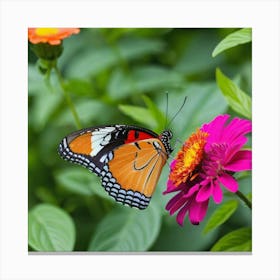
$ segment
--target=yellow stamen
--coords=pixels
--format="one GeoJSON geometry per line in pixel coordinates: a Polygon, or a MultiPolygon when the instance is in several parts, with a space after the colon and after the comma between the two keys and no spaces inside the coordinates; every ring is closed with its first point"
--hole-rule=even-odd
{"type": "Polygon", "coordinates": [[[198,129],[195,133],[193,133],[185,143],[181,149],[178,153],[176,159],[176,163],[174,167],[169,176],[169,178],[177,187],[180,183],[185,182],[189,179],[194,180],[198,174],[193,174],[193,172],[200,163],[202,159],[208,133],[202,131],[198,129]]]}
{"type": "Polygon", "coordinates": [[[40,36],[53,35],[57,34],[59,30],[58,28],[36,28],[36,35],[40,36]]]}

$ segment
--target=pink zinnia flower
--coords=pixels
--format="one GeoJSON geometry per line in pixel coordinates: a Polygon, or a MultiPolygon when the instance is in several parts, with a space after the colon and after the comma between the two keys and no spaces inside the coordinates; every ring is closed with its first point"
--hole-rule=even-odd
{"type": "Polygon", "coordinates": [[[163,193],[179,192],[167,203],[166,208],[172,215],[179,210],[177,217],[177,222],[182,225],[187,213],[192,224],[199,224],[204,218],[208,208],[209,199],[212,197],[215,203],[221,203],[223,197],[222,186],[232,193],[238,191],[238,183],[233,176],[235,172],[251,170],[252,160],[252,155],[250,150],[241,150],[247,141],[246,134],[252,131],[251,122],[248,120],[235,118],[230,122],[228,122],[230,115],[220,115],[209,123],[205,124],[188,138],[169,167],[171,168],[166,191],[163,193]]]}

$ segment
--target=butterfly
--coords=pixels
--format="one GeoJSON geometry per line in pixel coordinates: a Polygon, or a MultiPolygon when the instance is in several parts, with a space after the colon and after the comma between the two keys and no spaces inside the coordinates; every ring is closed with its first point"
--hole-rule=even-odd
{"type": "Polygon", "coordinates": [[[113,197],[116,201],[129,206],[144,209],[148,206],[154,192],[162,170],[172,150],[170,143],[173,133],[169,130],[165,130],[159,135],[152,131],[141,127],[126,125],[110,125],[108,126],[99,126],[82,129],[74,132],[63,138],[58,149],[59,155],[66,160],[83,166],[101,178],[101,184],[108,194],[113,197]]]}

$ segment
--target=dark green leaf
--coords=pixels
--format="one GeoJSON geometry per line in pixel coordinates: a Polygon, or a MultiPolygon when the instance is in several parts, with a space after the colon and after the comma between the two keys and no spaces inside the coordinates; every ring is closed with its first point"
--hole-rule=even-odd
{"type": "Polygon", "coordinates": [[[75,240],[75,229],[74,224],[70,216],[63,210],[59,208],[49,204],[39,204],[30,211],[28,215],[28,243],[34,250],[39,251],[72,251],[74,246],[75,240]]]}
{"type": "Polygon", "coordinates": [[[204,233],[207,233],[220,225],[227,221],[236,210],[238,206],[238,204],[237,200],[230,200],[221,205],[217,208],[209,219],[209,220],[204,229],[204,233]]]}
{"type": "Polygon", "coordinates": [[[41,74],[39,72],[36,66],[31,64],[29,64],[28,69],[28,92],[29,96],[39,94],[43,92],[48,92],[48,89],[44,81],[44,76],[41,74]]]}
{"type": "Polygon", "coordinates": [[[89,51],[81,53],[81,54],[73,58],[71,65],[67,68],[67,75],[71,77],[79,78],[83,78],[96,75],[105,69],[109,69],[115,65],[120,64],[125,60],[133,60],[148,54],[154,54],[162,51],[164,46],[162,42],[158,40],[151,39],[137,38],[130,38],[132,37],[122,40],[118,43],[111,46],[107,45],[100,47],[92,47],[89,51]]]}
{"type": "Polygon", "coordinates": [[[227,36],[217,45],[212,53],[212,57],[214,57],[220,53],[228,49],[236,46],[242,44],[246,43],[251,42],[252,38],[252,32],[251,28],[244,28],[230,34],[227,36]]]}
{"type": "Polygon", "coordinates": [[[228,103],[231,108],[238,113],[250,119],[251,119],[251,113],[252,109],[251,98],[226,76],[222,73],[220,69],[216,69],[216,77],[217,83],[221,91],[228,103]]]}
{"type": "Polygon", "coordinates": [[[134,69],[129,73],[119,70],[115,71],[112,75],[111,79],[108,85],[108,92],[110,96],[114,99],[119,99],[124,98],[128,96],[155,90],[162,89],[164,93],[168,88],[173,87],[180,87],[183,82],[183,76],[180,74],[165,68],[156,66],[148,65],[150,66],[144,66],[138,67],[134,69]]]}
{"type": "Polygon", "coordinates": [[[249,193],[245,196],[250,200],[248,201],[252,202],[252,192],[249,193]]]}
{"type": "Polygon", "coordinates": [[[58,200],[57,199],[53,193],[50,189],[46,187],[41,186],[36,189],[36,195],[42,202],[47,203],[48,203],[56,205],[58,204],[58,200]]]}
{"type": "Polygon", "coordinates": [[[211,251],[232,251],[230,252],[237,251],[250,251],[252,250],[251,245],[252,247],[251,236],[251,228],[242,228],[231,232],[227,234],[217,241],[217,242],[211,249],[211,251]]]}
{"type": "Polygon", "coordinates": [[[127,60],[133,60],[137,58],[140,58],[146,55],[156,54],[162,52],[164,49],[165,44],[160,40],[156,39],[148,38],[127,37],[120,40],[120,42],[116,46],[122,59],[127,60]]]}
{"type": "Polygon", "coordinates": [[[81,96],[93,96],[93,88],[92,84],[88,81],[81,79],[68,79],[70,80],[66,81],[65,87],[68,92],[81,96]]]}
{"type": "Polygon", "coordinates": [[[157,121],[158,127],[154,129],[156,131],[160,129],[161,131],[166,128],[165,127],[166,116],[159,110],[156,104],[147,96],[143,96],[143,99],[147,107],[153,116],[156,121],[157,121]]]}
{"type": "Polygon", "coordinates": [[[82,195],[90,196],[95,194],[103,198],[112,200],[107,194],[101,185],[100,179],[96,175],[81,167],[75,167],[64,169],[56,173],[55,177],[58,183],[66,189],[72,192],[82,195]]]}
{"type": "MultiPolygon", "coordinates": [[[[81,99],[75,103],[75,108],[80,119],[83,124],[90,124],[90,127],[93,121],[97,121],[99,122],[103,121],[109,117],[110,117],[111,111],[109,107],[100,101],[86,98],[87,99],[81,99]],[[104,110],[106,110],[107,114],[103,114],[104,110]]],[[[73,123],[73,116],[68,106],[67,106],[63,112],[58,116],[56,120],[57,124],[61,126],[64,125],[72,125],[73,123]]]]}
{"type": "Polygon", "coordinates": [[[34,104],[31,110],[30,111],[30,119],[32,123],[32,124],[36,130],[42,130],[47,124],[50,118],[55,111],[56,111],[60,104],[63,99],[62,93],[58,92],[53,93],[47,92],[41,92],[41,93],[34,96],[34,104]]]}
{"type": "Polygon", "coordinates": [[[158,208],[152,202],[146,210],[142,210],[125,207],[117,207],[106,216],[99,225],[90,243],[89,250],[90,251],[131,252],[144,251],[148,250],[155,240],[159,232],[161,217],[158,208]]]}
{"type": "Polygon", "coordinates": [[[157,126],[157,122],[155,119],[153,114],[146,108],[137,106],[127,105],[119,105],[118,107],[122,112],[136,121],[142,124],[151,128],[153,128],[157,126]]]}
{"type": "Polygon", "coordinates": [[[191,37],[190,42],[186,42],[182,47],[184,46],[184,50],[182,54],[179,58],[175,66],[175,70],[188,76],[196,74],[202,75],[200,73],[213,71],[216,67],[222,63],[223,59],[222,57],[218,57],[214,59],[211,56],[211,52],[215,45],[215,41],[217,37],[207,30],[195,34],[197,35],[191,37]]]}

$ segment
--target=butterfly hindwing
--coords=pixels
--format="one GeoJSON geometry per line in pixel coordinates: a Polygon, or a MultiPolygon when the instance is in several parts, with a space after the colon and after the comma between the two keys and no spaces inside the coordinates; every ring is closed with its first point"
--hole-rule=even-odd
{"type": "Polygon", "coordinates": [[[63,139],[59,146],[59,154],[64,159],[83,166],[101,177],[102,185],[108,193],[118,201],[124,204],[142,209],[146,208],[154,191],[157,182],[163,167],[169,154],[168,149],[155,133],[149,130],[134,126],[116,125],[106,126],[94,127],[77,131],[70,134],[63,139]]]}
{"type": "Polygon", "coordinates": [[[151,197],[154,191],[162,169],[167,159],[167,155],[164,147],[160,140],[156,138],[151,138],[127,144],[120,146],[113,151],[102,172],[101,171],[102,184],[106,191],[118,201],[124,204],[136,207],[140,209],[145,209],[148,205],[151,197]]]}

